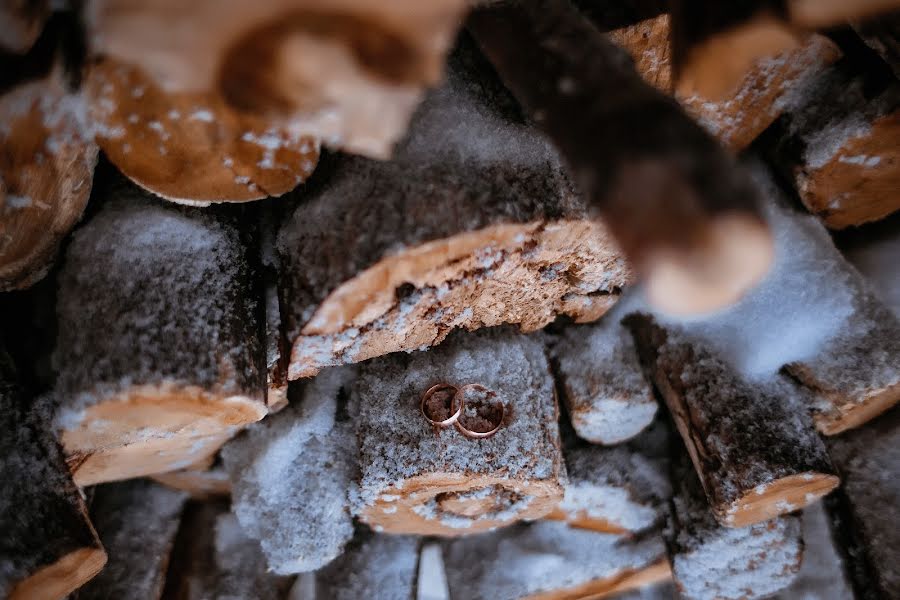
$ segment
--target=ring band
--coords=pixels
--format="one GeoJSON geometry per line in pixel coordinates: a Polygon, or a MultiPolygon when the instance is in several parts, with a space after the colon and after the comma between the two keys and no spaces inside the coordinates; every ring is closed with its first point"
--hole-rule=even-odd
{"type": "Polygon", "coordinates": [[[451,398],[451,403],[450,407],[451,411],[459,393],[459,387],[446,383],[439,383],[429,388],[422,396],[420,403],[420,410],[423,416],[432,426],[443,428],[448,427],[456,423],[463,410],[463,404],[460,402],[455,412],[445,419],[438,421],[432,419],[428,414],[426,408],[427,401],[436,393],[443,390],[452,390],[453,394],[451,398]]]}
{"type": "MultiPolygon", "coordinates": [[[[488,438],[496,434],[502,426],[505,415],[505,407],[502,402],[497,401],[496,404],[500,409],[500,415],[495,426],[490,431],[480,432],[471,430],[462,425],[458,417],[454,423],[457,430],[463,435],[472,439],[483,439],[488,438]]],[[[489,396],[496,396],[496,393],[482,385],[478,384],[467,384],[458,389],[455,395],[459,396],[459,409],[460,415],[465,405],[465,390],[471,389],[483,392],[487,392],[489,396]]]]}

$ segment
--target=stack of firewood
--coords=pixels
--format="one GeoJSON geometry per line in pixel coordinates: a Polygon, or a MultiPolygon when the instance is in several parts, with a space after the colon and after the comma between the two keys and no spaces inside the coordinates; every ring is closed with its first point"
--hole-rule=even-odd
{"type": "Polygon", "coordinates": [[[583,0],[466,0],[37,1],[0,5],[0,596],[18,600],[66,598],[477,599],[900,597],[900,544],[893,518],[900,499],[900,289],[900,194],[899,2],[583,0]]]}

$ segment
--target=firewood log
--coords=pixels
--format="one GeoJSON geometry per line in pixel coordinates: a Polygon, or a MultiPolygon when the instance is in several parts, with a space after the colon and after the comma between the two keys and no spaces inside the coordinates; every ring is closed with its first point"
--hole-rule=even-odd
{"type": "Polygon", "coordinates": [[[116,598],[135,600],[159,600],[163,590],[166,572],[187,495],[143,479],[104,485],[95,488],[90,509],[92,520],[110,559],[100,574],[76,592],[75,600],[105,600],[116,598]]]}
{"type": "Polygon", "coordinates": [[[614,596],[618,593],[668,579],[671,572],[665,558],[662,540],[658,535],[636,541],[623,539],[614,535],[572,528],[562,523],[540,522],[529,525],[519,525],[502,531],[461,538],[448,543],[444,555],[452,598],[490,598],[498,600],[574,600],[580,598],[605,598],[614,596]]]}
{"type": "Polygon", "coordinates": [[[766,597],[789,586],[795,579],[801,567],[803,544],[800,518],[795,515],[787,515],[739,528],[723,527],[710,509],[699,481],[687,464],[675,468],[676,493],[673,499],[666,539],[673,574],[680,597],[686,600],[749,600],[766,597]]]}
{"type": "Polygon", "coordinates": [[[223,448],[222,458],[233,487],[233,509],[247,536],[259,541],[271,571],[280,574],[306,572],[320,568],[338,556],[354,533],[348,498],[351,483],[356,477],[356,441],[352,426],[345,418],[338,420],[338,400],[353,374],[350,367],[328,370],[306,384],[301,397],[284,410],[251,427],[223,448]]]}
{"type": "MultiPolygon", "coordinates": [[[[361,477],[354,510],[361,520],[380,532],[444,535],[461,535],[509,525],[518,520],[542,517],[562,500],[565,471],[560,446],[554,386],[541,342],[507,331],[485,331],[474,334],[460,334],[428,352],[390,355],[365,363],[355,384],[350,408],[356,415],[361,477]],[[438,382],[454,385],[481,384],[496,394],[495,401],[503,404],[502,424],[495,436],[484,439],[468,439],[453,427],[435,431],[419,411],[422,394],[438,382]]],[[[479,406],[467,406],[463,417],[479,406]]]]}
{"type": "Polygon", "coordinates": [[[255,302],[247,249],[232,212],[182,209],[148,197],[130,185],[106,189],[102,209],[73,235],[60,276],[57,312],[59,334],[53,360],[59,373],[54,391],[61,405],[57,419],[65,452],[77,483],[84,485],[180,469],[214,453],[237,429],[266,415],[260,306],[255,302]]]}
{"type": "MultiPolygon", "coordinates": [[[[793,90],[814,74],[838,59],[841,53],[836,45],[822,35],[810,34],[803,37],[796,47],[755,61],[743,73],[730,91],[717,100],[680,88],[674,90],[675,95],[687,112],[727,147],[734,151],[743,150],[781,114],[783,102],[793,90]]],[[[631,26],[611,31],[609,35],[613,41],[627,50],[634,60],[638,72],[650,83],[664,92],[673,92],[671,56],[669,52],[669,16],[665,14],[631,26]]]]}
{"type": "Polygon", "coordinates": [[[744,527],[802,508],[833,490],[839,484],[822,443],[807,413],[802,392],[785,378],[761,382],[748,381],[700,342],[675,325],[661,325],[648,314],[631,314],[623,320],[633,334],[642,362],[664,398],[694,464],[716,519],[726,527],[744,527]]]}
{"type": "Polygon", "coordinates": [[[620,323],[621,316],[615,308],[597,324],[570,327],[564,333],[559,342],[553,345],[552,353],[557,365],[557,373],[562,384],[563,396],[570,422],[580,437],[593,443],[616,444],[634,437],[651,423],[658,410],[652,387],[644,375],[630,334],[620,323]]]}
{"type": "Polygon", "coordinates": [[[80,219],[89,198],[98,151],[85,124],[83,101],[68,88],[61,64],[57,63],[50,73],[18,84],[0,93],[0,291],[24,288],[43,278],[54,261],[62,240],[80,219]]]}
{"type": "Polygon", "coordinates": [[[94,52],[146,79],[149,90],[157,87],[172,98],[200,97],[221,109],[216,118],[227,118],[227,113],[257,118],[317,138],[342,149],[384,158],[403,131],[424,87],[439,80],[443,61],[465,6],[464,0],[445,0],[422,3],[415,0],[391,0],[374,4],[361,0],[260,0],[255,2],[206,0],[184,3],[177,0],[159,0],[137,4],[124,0],[104,0],[92,3],[90,21],[94,52]]]}
{"type": "Polygon", "coordinates": [[[495,3],[473,12],[467,24],[503,79],[531,116],[560,149],[581,191],[603,216],[624,251],[644,278],[653,304],[671,312],[692,313],[710,311],[735,302],[765,275],[773,256],[771,238],[758,211],[757,196],[747,176],[701,127],[692,121],[674,100],[640,79],[625,51],[614,45],[564,0],[528,0],[516,3],[495,3]]]}
{"type": "Polygon", "coordinates": [[[172,489],[187,492],[192,499],[201,501],[221,497],[230,497],[232,489],[231,483],[225,470],[220,465],[209,469],[197,469],[189,468],[152,475],[151,479],[172,489]]]}
{"type": "Polygon", "coordinates": [[[450,331],[516,323],[526,332],[545,326],[561,313],[579,320],[594,320],[615,302],[619,290],[632,280],[631,272],[602,224],[588,217],[585,204],[574,194],[551,145],[516,116],[516,105],[471,43],[465,41],[451,59],[447,83],[429,95],[413,121],[410,133],[390,163],[340,155],[332,165],[321,165],[319,183],[313,183],[281,226],[277,240],[281,265],[280,291],[283,323],[292,346],[289,379],[313,375],[324,366],[359,361],[391,352],[422,348],[440,343],[450,331]],[[371,224],[361,234],[359,224],[371,224]]]}
{"type": "Polygon", "coordinates": [[[0,50],[21,54],[27,53],[39,36],[51,12],[51,2],[47,0],[7,0],[0,4],[0,50]]]}
{"type": "Polygon", "coordinates": [[[900,84],[894,78],[883,82],[870,81],[864,76],[855,72],[851,63],[842,61],[828,69],[823,70],[789,95],[780,122],[780,135],[775,135],[766,150],[772,160],[795,184],[801,200],[810,211],[820,216],[829,228],[840,229],[883,218],[900,207],[896,191],[900,185],[900,149],[896,143],[900,132],[900,84]]]}
{"type": "Polygon", "coordinates": [[[900,411],[895,410],[859,429],[828,440],[829,451],[839,469],[844,484],[839,493],[829,505],[833,517],[841,519],[848,558],[852,563],[851,577],[859,598],[892,598],[900,596],[900,571],[896,568],[900,561],[900,535],[896,526],[897,508],[900,504],[900,487],[896,469],[900,463],[900,411]]]}
{"type": "Polygon", "coordinates": [[[866,44],[878,53],[881,57],[891,68],[896,76],[900,79],[900,10],[892,13],[852,24],[854,29],[866,44]]]}
{"type": "Polygon", "coordinates": [[[672,493],[665,461],[647,456],[636,448],[625,445],[612,448],[601,448],[594,446],[580,445],[572,448],[566,448],[565,457],[568,477],[563,500],[546,518],[563,521],[574,527],[621,535],[633,535],[659,525],[665,514],[665,505],[672,493]]]}
{"type": "Polygon", "coordinates": [[[53,435],[50,419],[51,410],[45,403],[29,398],[17,383],[15,370],[8,355],[0,348],[0,479],[3,483],[0,489],[0,595],[11,600],[60,600],[97,574],[106,562],[107,556],[88,517],[83,498],[72,480],[57,441],[53,435]]]}

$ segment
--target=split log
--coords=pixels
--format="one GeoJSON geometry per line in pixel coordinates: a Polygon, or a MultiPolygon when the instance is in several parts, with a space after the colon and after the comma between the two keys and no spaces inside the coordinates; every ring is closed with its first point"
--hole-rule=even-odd
{"type": "Polygon", "coordinates": [[[44,277],[55,259],[61,243],[81,217],[89,198],[98,152],[86,125],[82,101],[78,95],[69,90],[60,63],[49,74],[17,85],[0,94],[0,291],[25,288],[44,277]]]}
{"type": "Polygon", "coordinates": [[[634,336],[641,359],[667,404],[696,469],[716,519],[726,527],[746,527],[801,508],[830,492],[839,484],[824,447],[807,413],[800,390],[784,378],[759,383],[747,380],[676,325],[660,325],[647,314],[632,314],[623,320],[634,336]]]}
{"type": "Polygon", "coordinates": [[[159,600],[163,590],[166,572],[187,495],[144,480],[103,485],[96,488],[91,503],[91,516],[103,544],[111,558],[99,575],[77,591],[76,600],[124,598],[131,600],[159,600]]]}
{"type": "Polygon", "coordinates": [[[864,42],[878,54],[891,68],[896,76],[900,79],[900,10],[893,13],[853,24],[854,29],[864,42]]]}
{"type": "MultiPolygon", "coordinates": [[[[231,483],[227,473],[221,464],[210,466],[210,460],[204,460],[197,464],[184,469],[156,474],[150,477],[154,481],[174,490],[179,490],[185,492],[194,500],[202,501],[225,497],[230,497],[232,489],[231,483]]],[[[209,459],[215,459],[211,455],[209,459]]]]}
{"type": "Polygon", "coordinates": [[[852,565],[851,574],[855,588],[861,598],[891,598],[900,596],[900,572],[896,569],[900,561],[900,535],[896,526],[897,508],[900,504],[900,487],[897,476],[897,467],[900,462],[900,411],[895,410],[857,430],[828,440],[829,450],[840,471],[844,484],[839,494],[830,505],[832,515],[843,521],[841,528],[847,537],[847,556],[852,565]]]}
{"type": "Polygon", "coordinates": [[[281,264],[280,290],[283,322],[292,346],[289,379],[311,376],[324,366],[361,361],[387,353],[438,345],[455,327],[469,330],[515,322],[526,332],[541,328],[563,313],[579,321],[596,319],[615,302],[619,290],[632,280],[631,272],[602,224],[588,217],[585,204],[574,194],[551,145],[517,117],[515,104],[476,49],[465,40],[451,58],[447,84],[431,93],[411,124],[411,131],[391,163],[339,155],[325,171],[283,223],[277,241],[281,264]],[[377,224],[360,233],[362,223],[377,224]]]}
{"type": "Polygon", "coordinates": [[[34,44],[40,35],[44,25],[51,13],[51,2],[47,0],[7,0],[0,4],[0,50],[21,54],[26,53],[34,44]]]}
{"type": "Polygon", "coordinates": [[[158,87],[171,98],[203,98],[225,113],[263,119],[274,125],[315,137],[344,150],[384,158],[403,132],[425,86],[436,83],[466,3],[462,0],[445,0],[423,3],[412,0],[390,0],[374,4],[361,0],[260,0],[255,2],[207,0],[184,3],[177,0],[165,0],[136,4],[126,0],[106,0],[92,4],[90,23],[94,51],[145,78],[149,90],[158,87]]]}
{"type": "Polygon", "coordinates": [[[800,518],[795,515],[782,516],[745,527],[722,527],[708,505],[699,481],[686,463],[675,470],[676,494],[673,499],[666,539],[673,574],[680,597],[690,600],[749,600],[766,597],[787,587],[795,580],[800,569],[803,550],[800,518]]]}
{"type": "Polygon", "coordinates": [[[766,149],[772,160],[795,184],[803,204],[812,212],[820,216],[829,228],[839,229],[880,219],[900,208],[896,191],[900,185],[900,149],[896,144],[900,131],[900,84],[894,79],[885,83],[872,82],[854,71],[851,64],[840,63],[821,72],[789,95],[784,105],[785,113],[780,120],[780,132],[766,149]]]}
{"type": "Polygon", "coordinates": [[[506,331],[491,330],[468,335],[458,334],[446,343],[427,352],[391,355],[366,363],[354,385],[352,409],[357,415],[361,480],[354,510],[361,520],[379,531],[453,536],[510,525],[520,519],[534,519],[548,514],[562,500],[565,471],[560,446],[554,386],[541,342],[506,331]],[[495,399],[504,405],[501,429],[491,438],[472,440],[451,427],[435,432],[420,412],[420,397],[432,386],[441,382],[459,386],[479,383],[496,393],[495,399]]]}
{"type": "Polygon", "coordinates": [[[85,504],[66,467],[62,453],[53,435],[49,415],[51,409],[42,402],[28,398],[16,382],[15,371],[8,356],[0,349],[0,457],[0,479],[4,483],[0,488],[0,559],[0,595],[11,600],[60,600],[97,574],[106,562],[107,556],[88,518],[85,504]]]}
{"type": "Polygon", "coordinates": [[[254,301],[252,279],[245,246],[233,214],[224,211],[202,212],[174,207],[151,198],[128,185],[107,189],[103,206],[91,220],[74,234],[60,275],[57,311],[59,335],[53,360],[59,372],[54,393],[61,403],[57,420],[64,449],[77,484],[85,485],[180,469],[212,454],[239,428],[266,415],[261,316],[254,301]]]}
{"type": "MultiPolygon", "coordinates": [[[[674,90],[675,96],[690,115],[727,147],[733,151],[743,150],[781,114],[784,101],[793,90],[804,85],[804,81],[837,60],[841,54],[836,45],[823,35],[809,34],[800,39],[795,47],[754,61],[743,72],[729,91],[716,100],[680,87],[674,90]]],[[[668,14],[610,32],[610,38],[628,51],[642,77],[661,91],[672,92],[672,64],[668,46],[670,30],[668,14]]]]}
{"type": "Polygon", "coordinates": [[[613,535],[571,528],[562,523],[539,522],[529,525],[521,525],[498,532],[460,538],[447,544],[445,559],[452,598],[490,598],[498,600],[573,600],[579,598],[608,598],[620,592],[665,580],[671,575],[665,558],[662,540],[657,535],[638,541],[625,540],[613,535]]]}
{"type": "Polygon", "coordinates": [[[563,500],[546,518],[563,521],[574,527],[619,535],[634,535],[659,525],[665,513],[665,504],[671,495],[667,466],[664,461],[645,456],[634,448],[625,445],[613,448],[584,447],[566,448],[565,457],[568,477],[563,500]]]}
{"type": "Polygon", "coordinates": [[[700,126],[693,122],[673,100],[643,81],[624,52],[588,23],[567,0],[528,0],[516,3],[495,3],[473,12],[467,24],[501,76],[532,117],[560,149],[581,191],[603,216],[624,251],[644,277],[652,303],[671,312],[708,312],[735,302],[767,273],[772,257],[772,240],[758,211],[757,196],[749,178],[700,126]]]}
{"type": "Polygon", "coordinates": [[[233,509],[247,536],[259,541],[271,571],[282,575],[315,570],[336,559],[354,533],[348,498],[351,483],[356,477],[356,440],[350,423],[338,420],[338,399],[354,373],[348,368],[325,371],[305,386],[302,399],[296,400],[284,410],[253,426],[223,448],[222,457],[233,487],[233,509]]]}
{"type": "Polygon", "coordinates": [[[362,598],[369,600],[410,600],[416,597],[417,565],[419,558],[419,539],[413,536],[398,536],[374,534],[360,530],[346,550],[338,559],[319,571],[300,574],[291,600],[356,600],[362,598]]]}
{"type": "Polygon", "coordinates": [[[559,341],[553,345],[552,353],[557,365],[557,374],[562,383],[563,397],[571,424],[580,437],[593,443],[616,444],[627,440],[642,432],[653,420],[659,408],[652,387],[644,375],[630,334],[621,324],[619,311],[615,309],[596,325],[575,326],[566,330],[559,341]]]}

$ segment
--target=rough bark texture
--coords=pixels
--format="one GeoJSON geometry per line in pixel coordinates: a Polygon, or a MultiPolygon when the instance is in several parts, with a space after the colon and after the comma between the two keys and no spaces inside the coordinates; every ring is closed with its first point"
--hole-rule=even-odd
{"type": "Polygon", "coordinates": [[[800,518],[794,515],[782,516],[746,527],[736,528],[722,527],[708,505],[699,481],[686,463],[675,470],[676,493],[672,501],[669,523],[666,532],[666,543],[679,596],[688,600],[748,600],[768,597],[772,594],[787,587],[794,581],[801,566],[803,547],[800,518]]]}
{"type": "Polygon", "coordinates": [[[95,488],[91,504],[91,516],[100,538],[111,558],[100,574],[78,590],[75,600],[109,600],[115,598],[134,600],[159,600],[163,590],[166,572],[187,495],[145,480],[136,480],[127,482],[108,484],[95,488]]]}
{"type": "Polygon", "coordinates": [[[533,118],[559,148],[579,187],[590,203],[600,211],[625,252],[643,274],[654,303],[676,313],[711,310],[732,303],[764,275],[772,259],[771,239],[758,212],[756,193],[748,178],[705,131],[687,116],[675,101],[642,80],[625,51],[612,44],[565,0],[530,0],[516,3],[495,3],[473,12],[467,24],[503,79],[533,118]]]}
{"type": "Polygon", "coordinates": [[[391,352],[427,347],[441,342],[451,330],[518,323],[524,331],[540,328],[562,313],[580,320],[595,320],[614,302],[619,290],[633,278],[602,224],[588,218],[585,205],[574,193],[550,144],[517,117],[515,104],[472,45],[464,41],[451,60],[447,83],[430,94],[414,119],[410,133],[390,163],[340,155],[319,174],[281,227],[277,240],[281,263],[280,290],[283,322],[292,345],[289,378],[311,376],[324,366],[359,361],[391,352]]]}
{"type": "Polygon", "coordinates": [[[560,444],[554,386],[541,342],[506,331],[486,331],[475,334],[459,334],[444,344],[425,353],[395,354],[366,363],[353,387],[352,412],[357,413],[361,480],[353,510],[369,525],[388,532],[449,535],[459,535],[509,525],[518,520],[540,518],[552,510],[562,498],[565,472],[560,444]],[[470,440],[452,427],[435,432],[420,412],[420,397],[428,388],[441,381],[460,386],[474,382],[493,390],[505,407],[502,427],[492,438],[470,440]]]}
{"type": "Polygon", "coordinates": [[[78,222],[88,201],[98,151],[87,128],[82,99],[69,88],[58,62],[53,71],[47,75],[20,83],[0,94],[0,291],[25,288],[44,277],[55,259],[62,240],[78,222]]]}
{"type": "Polygon", "coordinates": [[[461,538],[447,544],[444,555],[452,598],[490,598],[498,600],[573,600],[579,598],[606,598],[621,592],[668,579],[670,572],[665,560],[662,540],[656,535],[635,541],[622,539],[618,536],[571,528],[562,523],[539,522],[529,525],[519,525],[502,531],[461,538]]]}
{"type": "Polygon", "coordinates": [[[245,244],[236,227],[236,215],[227,212],[178,209],[124,185],[111,187],[104,195],[105,203],[92,220],[74,234],[60,275],[57,311],[59,334],[53,360],[58,373],[55,394],[61,404],[56,420],[75,481],[83,485],[180,469],[212,454],[241,426],[260,419],[266,413],[260,308],[253,297],[254,286],[245,244]]]}
{"type": "Polygon", "coordinates": [[[785,112],[780,122],[781,130],[767,150],[773,161],[794,182],[805,207],[820,216],[829,228],[840,229],[883,218],[900,207],[896,191],[900,185],[900,149],[896,143],[900,131],[900,84],[893,77],[886,81],[869,81],[855,70],[852,64],[842,61],[818,74],[792,92],[784,104],[785,112]]]}
{"type": "Polygon", "coordinates": [[[84,502],[68,471],[61,451],[52,431],[49,407],[43,402],[29,398],[16,382],[16,375],[10,359],[0,348],[0,457],[0,479],[3,483],[0,489],[0,595],[11,600],[61,599],[91,578],[103,567],[107,557],[89,520],[84,502]]]}
{"type": "Polygon", "coordinates": [[[742,527],[797,510],[832,491],[839,484],[823,444],[806,412],[802,391],[785,379],[776,379],[769,383],[750,383],[709,352],[703,345],[691,339],[673,325],[660,326],[649,315],[635,314],[623,320],[633,334],[643,363],[665,400],[692,459],[714,514],[721,524],[730,527],[742,527]]]}
{"type": "Polygon", "coordinates": [[[326,371],[305,385],[300,395],[284,410],[253,426],[222,449],[222,458],[233,487],[232,508],[247,535],[260,542],[270,570],[280,574],[307,572],[320,568],[338,556],[354,533],[348,498],[351,483],[357,478],[356,441],[352,425],[347,419],[345,407],[340,406],[339,398],[345,396],[353,373],[350,367],[326,371]]]}
{"type": "Polygon", "coordinates": [[[185,3],[175,0],[164,0],[135,4],[126,0],[107,0],[91,3],[90,28],[95,52],[139,73],[172,97],[199,95],[230,113],[265,119],[269,123],[318,138],[332,146],[384,158],[401,135],[424,87],[438,81],[444,56],[452,41],[465,1],[451,0],[423,3],[413,0],[391,0],[374,4],[361,0],[261,0],[256,2],[207,0],[185,3]]]}
{"type": "MultiPolygon", "coordinates": [[[[840,50],[827,37],[809,33],[795,47],[755,60],[738,79],[732,89],[715,100],[698,93],[679,88],[674,91],[676,97],[688,113],[733,152],[743,150],[781,114],[785,101],[796,87],[803,86],[805,81],[840,57],[840,50]]],[[[652,19],[610,32],[610,39],[627,50],[634,60],[637,69],[644,79],[662,91],[673,92],[672,65],[669,43],[669,15],[661,15],[652,19]]]]}
{"type": "Polygon", "coordinates": [[[643,373],[633,341],[628,331],[620,324],[618,311],[614,310],[597,324],[569,327],[552,349],[563,391],[563,397],[570,421],[580,437],[594,443],[618,444],[637,435],[651,423],[658,410],[658,404],[654,396],[652,386],[643,373]]]}
{"type": "Polygon", "coordinates": [[[857,430],[828,440],[829,450],[844,482],[841,493],[830,506],[833,516],[845,519],[839,525],[848,536],[846,547],[852,567],[851,572],[854,587],[861,598],[892,598],[900,595],[900,571],[896,568],[900,561],[900,535],[896,526],[897,508],[900,504],[900,487],[896,469],[900,463],[900,411],[895,410],[857,430]],[[848,509],[842,515],[841,508],[848,509]]]}
{"type": "Polygon", "coordinates": [[[51,9],[50,0],[6,0],[0,6],[0,49],[5,51],[23,54],[29,50],[38,38],[46,21],[50,17],[51,9]]]}

